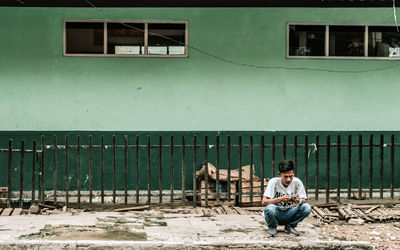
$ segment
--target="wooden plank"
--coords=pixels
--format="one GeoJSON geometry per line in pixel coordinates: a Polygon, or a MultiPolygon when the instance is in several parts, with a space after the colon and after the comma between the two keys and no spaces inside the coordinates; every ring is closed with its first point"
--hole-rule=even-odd
{"type": "MultiPolygon", "coordinates": [[[[243,181],[242,184],[242,188],[250,188],[250,186],[251,182],[249,181],[243,181]]],[[[261,181],[253,181],[253,188],[257,187],[260,188],[261,188],[261,181]]],[[[268,183],[268,179],[264,179],[264,187],[265,189],[268,183]]]]}
{"type": "Polygon", "coordinates": [[[376,206],[369,208],[366,212],[365,210],[365,214],[369,214],[370,213],[374,210],[380,207],[381,206],[377,205],[376,206]]]}
{"type": "Polygon", "coordinates": [[[237,214],[244,215],[248,214],[245,210],[239,207],[236,206],[232,208],[234,209],[239,213],[237,214]]]}
{"type": "Polygon", "coordinates": [[[210,214],[210,210],[208,209],[202,209],[204,217],[205,216],[209,216],[210,214]]]}
{"type": "MultiPolygon", "coordinates": [[[[229,205],[227,206],[232,205],[236,204],[234,200],[229,202],[227,201],[222,201],[208,200],[208,206],[216,206],[229,205]]],[[[201,200],[201,203],[200,201],[201,206],[205,206],[205,200],[201,200]]]]}
{"type": "Polygon", "coordinates": [[[151,206],[147,205],[144,205],[146,206],[139,206],[124,208],[114,209],[113,212],[117,212],[130,211],[138,211],[147,209],[151,206]]]}
{"type": "Polygon", "coordinates": [[[13,210],[13,208],[5,208],[2,213],[1,216],[10,216],[13,210]]]}
{"type": "Polygon", "coordinates": [[[56,209],[56,207],[54,206],[43,204],[39,204],[39,207],[42,207],[52,209],[56,209]]]}
{"type": "Polygon", "coordinates": [[[222,205],[221,207],[225,214],[228,214],[229,212],[229,207],[225,205],[222,205]]]}
{"type": "Polygon", "coordinates": [[[323,211],[319,208],[316,206],[313,207],[313,208],[315,212],[319,214],[322,218],[325,218],[327,215],[323,212],[325,211],[323,211]]]}
{"type": "Polygon", "coordinates": [[[15,208],[13,212],[12,211],[12,216],[17,216],[21,215],[22,211],[22,208],[15,208]]]}

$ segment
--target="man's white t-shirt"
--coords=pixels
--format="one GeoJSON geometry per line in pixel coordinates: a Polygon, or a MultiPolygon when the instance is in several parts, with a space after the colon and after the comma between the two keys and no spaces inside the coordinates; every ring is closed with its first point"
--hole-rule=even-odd
{"type": "MultiPolygon", "coordinates": [[[[289,187],[284,187],[281,181],[281,177],[274,177],[269,181],[266,189],[263,195],[271,199],[277,198],[286,195],[290,196],[290,197],[298,195],[300,199],[307,199],[307,198],[304,186],[301,180],[296,177],[294,177],[292,181],[288,186],[289,187]]],[[[274,205],[277,205],[280,210],[286,210],[292,208],[292,201],[286,203],[282,202],[277,203],[274,205]]]]}

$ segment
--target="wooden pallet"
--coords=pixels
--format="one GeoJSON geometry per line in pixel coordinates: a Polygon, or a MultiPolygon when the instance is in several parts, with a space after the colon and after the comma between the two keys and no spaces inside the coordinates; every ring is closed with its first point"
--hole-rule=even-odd
{"type": "MultiPolygon", "coordinates": [[[[212,191],[213,184],[215,189],[215,181],[211,180],[208,183],[208,192],[207,196],[208,200],[208,206],[218,206],[227,205],[225,206],[234,205],[235,203],[236,194],[235,196],[236,188],[236,182],[231,182],[230,185],[230,191],[231,193],[230,198],[230,202],[228,199],[228,193],[226,192],[220,192],[219,195],[219,199],[217,202],[217,196],[216,192],[212,191]]],[[[200,203],[201,207],[206,205],[205,199],[206,200],[205,190],[206,184],[204,180],[203,179],[200,183],[200,190],[201,194],[199,196],[200,203]]],[[[226,181],[225,183],[220,181],[220,185],[227,185],[226,181]]]]}
{"type": "MultiPolygon", "coordinates": [[[[241,192],[242,190],[242,196],[241,205],[261,206],[262,196],[262,194],[264,191],[268,183],[268,179],[264,179],[264,186],[262,189],[261,185],[261,181],[253,181],[253,193],[252,202],[251,199],[250,193],[251,189],[251,182],[249,181],[243,181],[242,183],[242,187],[241,192]]],[[[239,203],[239,195],[237,199],[239,203]]],[[[239,187],[236,188],[239,190],[239,187]]]]}

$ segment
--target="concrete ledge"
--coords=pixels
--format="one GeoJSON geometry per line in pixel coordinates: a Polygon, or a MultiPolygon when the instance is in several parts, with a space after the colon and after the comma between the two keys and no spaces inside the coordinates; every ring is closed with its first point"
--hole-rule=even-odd
{"type": "Polygon", "coordinates": [[[220,243],[222,244],[215,243],[211,244],[207,242],[178,242],[174,243],[168,242],[143,242],[121,241],[59,241],[37,240],[18,240],[20,241],[8,242],[0,242],[0,249],[8,250],[9,249],[35,249],[39,250],[56,249],[154,249],[158,248],[175,250],[176,249],[228,249],[236,248],[255,249],[265,248],[268,249],[345,249],[373,249],[368,242],[326,241],[311,241],[307,243],[301,242],[279,242],[278,245],[276,241],[272,242],[265,241],[259,242],[250,241],[244,242],[220,243]]]}

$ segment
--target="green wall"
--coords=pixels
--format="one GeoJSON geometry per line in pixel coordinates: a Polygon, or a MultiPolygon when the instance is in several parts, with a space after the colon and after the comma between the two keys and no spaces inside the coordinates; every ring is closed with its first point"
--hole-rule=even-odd
{"type": "Polygon", "coordinates": [[[263,69],[240,66],[221,61],[190,49],[188,58],[118,58],[62,57],[62,23],[64,19],[107,19],[102,12],[92,8],[13,8],[1,7],[0,12],[0,111],[2,115],[1,131],[76,131],[201,131],[233,130],[238,131],[308,131],[397,130],[400,119],[398,108],[400,101],[398,94],[400,87],[398,78],[400,61],[356,60],[286,59],[286,22],[393,23],[393,10],[389,8],[167,8],[111,8],[102,10],[117,19],[144,19],[187,20],[189,24],[189,44],[211,54],[241,63],[268,66],[301,67],[336,70],[361,70],[392,67],[388,69],[357,74],[335,73],[307,70],[263,69]]]}

